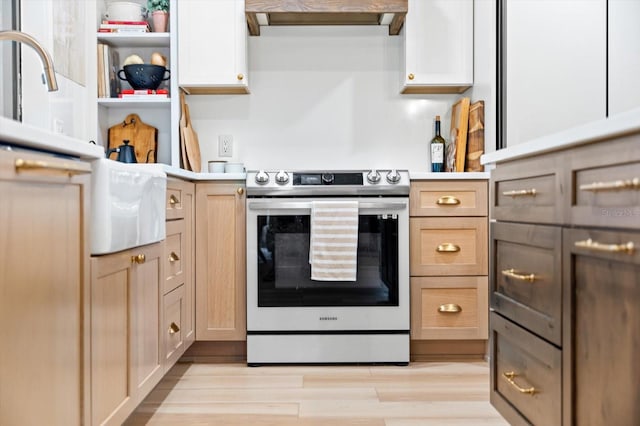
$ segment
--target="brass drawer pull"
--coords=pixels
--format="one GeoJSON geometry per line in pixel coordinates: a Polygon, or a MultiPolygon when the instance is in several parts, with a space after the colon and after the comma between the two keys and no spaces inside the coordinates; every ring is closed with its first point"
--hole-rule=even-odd
{"type": "Polygon", "coordinates": [[[533,395],[537,392],[536,391],[535,387],[524,388],[517,384],[514,379],[514,378],[518,376],[513,371],[507,372],[502,373],[502,374],[506,381],[519,391],[521,393],[533,395]]]}
{"type": "Polygon", "coordinates": [[[600,251],[614,253],[618,253],[623,252],[628,254],[632,254],[635,249],[634,242],[629,242],[622,244],[604,244],[596,242],[589,238],[589,239],[582,241],[578,241],[573,244],[577,247],[596,251],[600,251]]]}
{"type": "Polygon", "coordinates": [[[244,79],[244,75],[242,73],[238,73],[237,75],[237,79],[238,81],[242,81],[244,79]]]}
{"type": "Polygon", "coordinates": [[[408,79],[410,80],[414,80],[415,76],[413,73],[409,73],[411,74],[408,74],[408,79]]]}
{"type": "Polygon", "coordinates": [[[180,331],[180,329],[178,325],[174,322],[172,322],[168,330],[168,332],[171,336],[172,335],[180,331]]]}
{"type": "Polygon", "coordinates": [[[457,197],[448,195],[447,196],[443,196],[438,199],[436,203],[438,205],[459,205],[460,201],[457,197]]]}
{"type": "Polygon", "coordinates": [[[579,189],[582,191],[590,191],[594,192],[601,191],[622,190],[629,189],[640,189],[640,178],[636,178],[638,177],[628,180],[619,180],[608,182],[595,182],[590,184],[586,184],[580,185],[579,189]]]}
{"type": "Polygon", "coordinates": [[[462,310],[461,306],[455,304],[450,303],[448,304],[439,305],[438,312],[443,313],[460,313],[462,310]]]}
{"type": "Polygon", "coordinates": [[[518,274],[515,269],[511,268],[513,269],[509,269],[503,270],[501,271],[502,275],[522,281],[534,282],[536,278],[535,274],[518,274]]]}
{"type": "Polygon", "coordinates": [[[144,254],[137,254],[139,255],[131,256],[131,263],[143,264],[146,260],[146,258],[144,254]]]}
{"type": "Polygon", "coordinates": [[[533,189],[518,190],[506,191],[502,192],[502,195],[507,196],[513,197],[524,196],[536,196],[537,192],[535,188],[531,188],[533,189]]]}
{"type": "Polygon", "coordinates": [[[181,201],[173,194],[171,194],[169,199],[169,203],[172,207],[173,206],[181,201]]]}
{"type": "Polygon", "coordinates": [[[177,253],[176,253],[172,251],[169,257],[169,261],[173,263],[173,262],[181,260],[180,259],[180,258],[177,253]]]}
{"type": "Polygon", "coordinates": [[[444,243],[439,245],[438,244],[436,251],[440,253],[451,253],[458,252],[461,250],[459,246],[451,243],[444,243]]]}
{"type": "Polygon", "coordinates": [[[244,188],[240,187],[236,189],[238,190],[236,191],[238,195],[243,195],[244,193],[244,188]]]}
{"type": "Polygon", "coordinates": [[[21,158],[17,158],[14,163],[14,167],[17,172],[25,170],[35,170],[42,169],[56,171],[64,173],[70,176],[80,174],[89,174],[91,171],[88,165],[78,165],[64,162],[60,164],[39,160],[26,160],[21,158]]]}

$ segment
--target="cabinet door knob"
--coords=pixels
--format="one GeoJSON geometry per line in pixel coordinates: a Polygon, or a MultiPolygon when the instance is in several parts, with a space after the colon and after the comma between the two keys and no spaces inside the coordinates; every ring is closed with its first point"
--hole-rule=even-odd
{"type": "Polygon", "coordinates": [[[461,305],[450,303],[448,304],[439,305],[438,312],[443,313],[458,313],[462,311],[461,305]]]}
{"type": "Polygon", "coordinates": [[[508,383],[518,390],[518,392],[526,394],[535,395],[533,394],[537,392],[536,391],[535,387],[524,388],[517,384],[514,379],[518,375],[513,372],[514,371],[511,371],[507,372],[503,372],[502,375],[508,383]]]}
{"type": "Polygon", "coordinates": [[[237,80],[242,81],[244,79],[244,75],[241,73],[240,72],[237,76],[237,80]]]}
{"type": "Polygon", "coordinates": [[[169,261],[173,263],[174,262],[180,260],[180,258],[177,253],[176,253],[172,251],[169,257],[169,261]]]}
{"type": "Polygon", "coordinates": [[[172,206],[179,203],[179,199],[173,194],[172,193],[169,199],[169,202],[172,206]]]}
{"type": "Polygon", "coordinates": [[[450,253],[459,252],[461,248],[457,245],[450,243],[444,243],[437,246],[436,251],[442,253],[450,253]]]}
{"type": "Polygon", "coordinates": [[[143,264],[146,260],[146,258],[144,254],[137,254],[139,255],[131,256],[131,263],[143,264]]]}
{"type": "Polygon", "coordinates": [[[168,330],[168,332],[171,336],[172,335],[180,331],[180,329],[178,325],[174,322],[172,322],[168,330]]]}
{"type": "Polygon", "coordinates": [[[409,73],[411,74],[408,74],[408,79],[410,80],[414,80],[415,77],[413,73],[409,73]]]}
{"type": "Polygon", "coordinates": [[[460,201],[457,197],[453,196],[447,195],[439,198],[436,202],[437,205],[460,205],[460,201]]]}
{"type": "Polygon", "coordinates": [[[237,194],[239,195],[243,195],[244,193],[244,188],[240,187],[237,190],[237,194]]]}

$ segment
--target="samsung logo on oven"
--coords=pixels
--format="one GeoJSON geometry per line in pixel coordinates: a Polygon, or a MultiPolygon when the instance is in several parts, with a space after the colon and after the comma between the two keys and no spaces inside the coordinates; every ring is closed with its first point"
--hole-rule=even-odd
{"type": "Polygon", "coordinates": [[[323,321],[337,321],[338,319],[338,317],[334,316],[322,316],[318,318],[320,319],[318,320],[323,321]]]}

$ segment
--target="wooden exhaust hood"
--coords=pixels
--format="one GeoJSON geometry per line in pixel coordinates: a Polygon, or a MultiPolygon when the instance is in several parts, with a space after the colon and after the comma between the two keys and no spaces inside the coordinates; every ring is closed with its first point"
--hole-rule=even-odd
{"type": "Polygon", "coordinates": [[[403,25],[408,8],[408,0],[245,0],[245,12],[250,35],[260,35],[260,25],[389,25],[389,35],[397,35],[403,25]]]}

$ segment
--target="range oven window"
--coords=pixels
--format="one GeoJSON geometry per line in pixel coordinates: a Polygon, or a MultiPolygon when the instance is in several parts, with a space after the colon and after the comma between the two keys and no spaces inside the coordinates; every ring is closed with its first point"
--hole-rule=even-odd
{"type": "Polygon", "coordinates": [[[398,306],[398,218],[392,215],[359,215],[359,222],[357,260],[357,281],[314,281],[310,279],[311,271],[309,260],[310,228],[310,215],[270,215],[258,217],[257,223],[258,273],[258,306],[263,307],[340,306],[398,306]]]}

